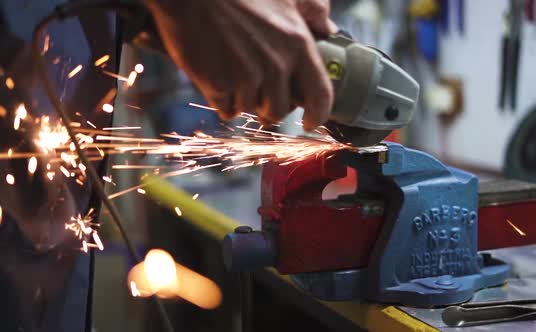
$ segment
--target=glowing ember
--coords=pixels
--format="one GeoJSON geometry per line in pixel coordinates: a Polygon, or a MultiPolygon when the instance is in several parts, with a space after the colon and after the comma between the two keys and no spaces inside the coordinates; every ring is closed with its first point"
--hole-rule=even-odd
{"type": "Polygon", "coordinates": [[[9,149],[8,150],[8,154],[7,152],[8,158],[11,158],[13,154],[13,149],[11,148],[9,149]]]}
{"type": "Polygon", "coordinates": [[[526,236],[526,233],[523,231],[513,223],[510,220],[506,219],[506,221],[518,234],[522,236],[526,236]]]}
{"type": "Polygon", "coordinates": [[[193,195],[192,199],[195,200],[199,197],[199,194],[197,193],[193,195]]]}
{"type": "Polygon", "coordinates": [[[177,278],[175,263],[172,257],[166,252],[162,250],[151,250],[145,257],[144,271],[153,292],[157,292],[173,284],[177,278]]]}
{"type": "Polygon", "coordinates": [[[144,189],[140,188],[139,189],[138,187],[137,192],[144,195],[145,193],[146,195],[146,191],[144,189]]]}
{"type": "Polygon", "coordinates": [[[136,73],[141,74],[144,70],[144,66],[141,64],[136,64],[134,68],[134,69],[136,73]]]}
{"type": "Polygon", "coordinates": [[[14,89],[15,85],[15,84],[14,80],[10,77],[7,77],[5,81],[5,83],[6,87],[10,90],[14,89]]]}
{"type": "Polygon", "coordinates": [[[110,104],[106,103],[102,106],[102,109],[104,112],[111,113],[114,111],[114,107],[110,104]]]}
{"type": "Polygon", "coordinates": [[[179,207],[175,207],[174,209],[176,213],[179,217],[182,216],[182,212],[179,207]]]}
{"type": "Polygon", "coordinates": [[[29,174],[34,174],[36,172],[37,166],[37,158],[34,156],[32,156],[28,161],[28,170],[29,174]]]}
{"type": "Polygon", "coordinates": [[[136,297],[147,297],[153,295],[167,299],[181,298],[192,303],[201,308],[208,309],[213,309],[219,306],[222,300],[222,294],[220,289],[214,282],[207,278],[174,261],[172,256],[168,253],[159,249],[153,249],[146,255],[145,260],[132,268],[128,276],[128,282],[132,295],[136,297]]]}
{"type": "Polygon", "coordinates": [[[131,293],[133,297],[137,297],[142,295],[141,294],[137,287],[135,282],[133,281],[131,281],[130,284],[131,293]]]}
{"type": "Polygon", "coordinates": [[[15,182],[15,177],[11,174],[7,174],[6,177],[6,182],[11,185],[13,185],[15,182]]]}
{"type": "Polygon", "coordinates": [[[76,75],[82,70],[83,66],[81,64],[77,66],[72,70],[71,71],[70,73],[69,71],[68,77],[69,79],[74,77],[76,75]]]}

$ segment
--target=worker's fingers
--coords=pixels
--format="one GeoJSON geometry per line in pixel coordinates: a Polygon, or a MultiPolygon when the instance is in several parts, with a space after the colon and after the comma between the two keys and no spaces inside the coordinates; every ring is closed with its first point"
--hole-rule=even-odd
{"type": "Polygon", "coordinates": [[[272,124],[281,121],[289,112],[291,102],[289,85],[290,85],[288,73],[285,68],[279,67],[274,74],[267,76],[267,80],[263,88],[263,101],[258,111],[258,115],[265,124],[272,124]]]}
{"type": "Polygon", "coordinates": [[[259,103],[259,87],[254,85],[249,85],[243,84],[238,90],[236,94],[235,101],[235,116],[240,114],[241,112],[248,113],[254,113],[259,103]]]}
{"type": "Polygon", "coordinates": [[[298,70],[297,77],[299,84],[299,89],[303,97],[303,102],[304,112],[303,121],[305,130],[312,130],[327,121],[330,113],[333,102],[333,89],[332,84],[328,76],[322,60],[313,42],[307,44],[308,51],[305,53],[303,61],[298,70]]]}
{"type": "Polygon", "coordinates": [[[309,27],[315,34],[319,34],[323,36],[328,36],[329,34],[333,34],[337,32],[337,27],[334,22],[329,19],[330,11],[330,0],[297,0],[296,5],[299,12],[309,27]]]}
{"type": "Polygon", "coordinates": [[[206,98],[208,103],[210,107],[215,108],[220,118],[226,121],[231,119],[235,116],[236,112],[234,99],[232,95],[224,94],[213,93],[209,93],[201,91],[206,98]]]}

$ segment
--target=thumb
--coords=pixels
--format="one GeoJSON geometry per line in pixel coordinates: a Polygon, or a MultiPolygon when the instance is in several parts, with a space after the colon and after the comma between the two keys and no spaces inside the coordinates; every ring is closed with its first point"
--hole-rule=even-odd
{"type": "Polygon", "coordinates": [[[329,0],[297,0],[296,4],[298,11],[301,15],[311,31],[315,34],[326,36],[336,33],[338,29],[337,25],[329,18],[330,10],[330,5],[329,0]]]}

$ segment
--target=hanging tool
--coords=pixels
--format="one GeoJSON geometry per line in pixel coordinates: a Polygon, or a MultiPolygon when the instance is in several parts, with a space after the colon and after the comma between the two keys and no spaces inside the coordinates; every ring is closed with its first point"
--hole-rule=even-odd
{"type": "Polygon", "coordinates": [[[525,11],[527,20],[532,24],[534,24],[536,21],[536,13],[535,0],[526,0],[526,4],[525,11]]]}
{"type": "Polygon", "coordinates": [[[437,0],[414,0],[410,3],[409,12],[410,16],[414,19],[414,23],[416,27],[416,39],[417,49],[424,59],[431,63],[435,63],[437,61],[439,49],[439,21],[440,5],[437,0]]]}
{"type": "MultiPolygon", "coordinates": [[[[451,11],[451,5],[453,0],[441,0],[440,3],[439,20],[441,29],[443,33],[448,33],[450,29],[451,11]]],[[[460,35],[463,35],[465,31],[465,0],[456,0],[456,9],[455,7],[457,22],[457,30],[460,35]]]]}
{"type": "Polygon", "coordinates": [[[510,0],[510,6],[505,18],[505,26],[506,30],[502,39],[501,54],[501,69],[500,84],[499,107],[502,111],[506,108],[507,98],[509,101],[509,107],[513,113],[517,105],[517,90],[521,42],[521,33],[522,17],[524,9],[524,4],[523,0],[510,0]]]}
{"type": "Polygon", "coordinates": [[[442,314],[442,319],[444,323],[451,327],[464,327],[489,324],[495,324],[516,321],[536,319],[536,299],[529,299],[525,300],[505,301],[461,304],[460,306],[451,306],[446,308],[442,314]]]}

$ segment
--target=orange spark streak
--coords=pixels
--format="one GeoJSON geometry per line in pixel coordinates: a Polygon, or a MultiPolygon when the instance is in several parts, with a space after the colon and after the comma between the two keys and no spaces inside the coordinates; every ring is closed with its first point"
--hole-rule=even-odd
{"type": "Polygon", "coordinates": [[[176,213],[179,217],[182,216],[182,212],[179,207],[175,207],[175,209],[174,209],[176,213]]]}
{"type": "Polygon", "coordinates": [[[50,43],[50,35],[46,33],[44,41],[43,49],[41,53],[41,55],[43,55],[47,53],[49,49],[50,43]]]}
{"type": "Polygon", "coordinates": [[[135,71],[131,71],[128,77],[127,82],[127,86],[132,86],[135,82],[138,73],[135,71]]]}
{"type": "Polygon", "coordinates": [[[102,70],[101,72],[104,74],[117,79],[120,81],[128,81],[128,78],[114,73],[108,71],[102,70]]]}
{"type": "Polygon", "coordinates": [[[69,178],[70,177],[70,173],[64,166],[60,166],[60,170],[65,176],[65,177],[69,178]]]}
{"type": "Polygon", "coordinates": [[[34,174],[37,168],[37,158],[34,156],[33,156],[29,159],[28,164],[28,171],[30,174],[34,174]]]}
{"type": "Polygon", "coordinates": [[[110,56],[109,55],[105,55],[95,61],[94,65],[97,67],[100,66],[105,63],[110,59],[110,56]]]}
{"type": "Polygon", "coordinates": [[[126,126],[124,127],[105,127],[101,130],[109,131],[116,130],[137,130],[142,128],[139,126],[126,126]]]}
{"type": "Polygon", "coordinates": [[[68,77],[69,79],[74,77],[76,75],[82,70],[83,66],[80,64],[74,68],[70,73],[69,71],[68,77]]]}
{"type": "Polygon", "coordinates": [[[190,102],[188,105],[191,106],[204,109],[215,111],[219,110],[218,109],[203,105],[202,105],[195,103],[190,102]]]}
{"type": "Polygon", "coordinates": [[[526,233],[519,228],[509,220],[507,218],[506,221],[518,234],[522,236],[526,236],[526,233]]]}

